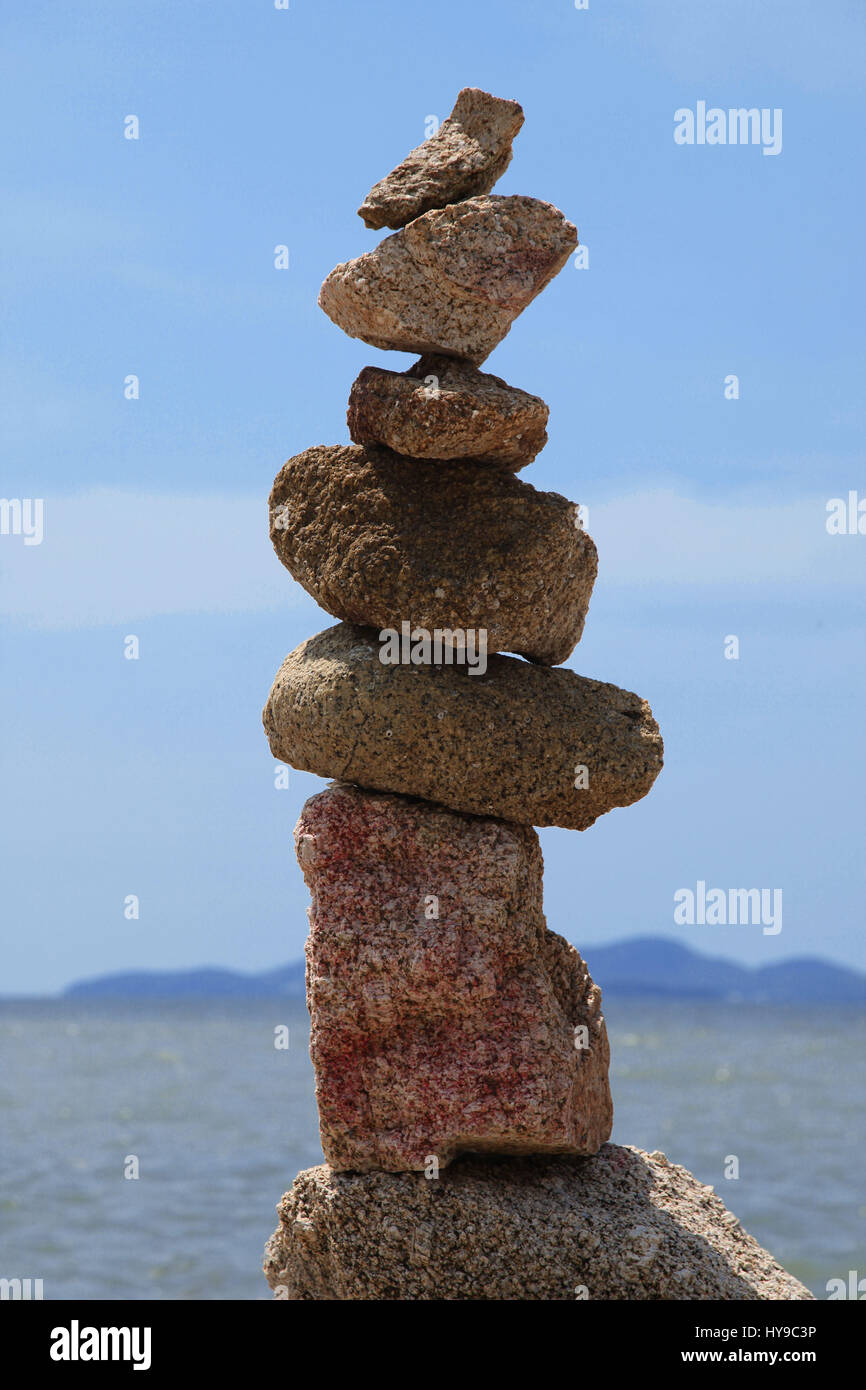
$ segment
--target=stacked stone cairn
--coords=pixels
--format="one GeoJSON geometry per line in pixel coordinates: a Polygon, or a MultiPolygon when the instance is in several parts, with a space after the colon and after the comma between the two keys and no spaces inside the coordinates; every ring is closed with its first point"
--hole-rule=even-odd
{"type": "Polygon", "coordinates": [[[358,212],[368,227],[396,229],[374,249],[332,270],[318,303],[344,332],[379,348],[421,354],[405,373],[366,366],[350,390],[349,446],[315,446],[288,460],[270,497],[271,539],[289,573],[340,623],[302,643],[282,664],[263,715],[274,757],[335,781],[305,804],[295,834],[298,860],[313,897],[306,954],[312,1056],[325,1164],[301,1174],[280,1205],[280,1226],[267,1246],[265,1272],[277,1297],[293,1299],[498,1299],[808,1297],[690,1174],[640,1150],[610,1145],[609,1049],[599,989],[576,949],[547,928],[542,909],[542,858],[535,825],[587,829],[601,814],[646,796],[662,766],[662,741],[648,704],[636,695],[561,667],[580,639],[597,570],[597,553],[573,503],[515,477],[545,445],[548,408],[541,399],[479,369],[519,315],[565,265],[577,245],[577,230],[553,205],[531,197],[492,195],[524,118],[519,104],[469,88],[439,130],[372,189],[358,212]]]}

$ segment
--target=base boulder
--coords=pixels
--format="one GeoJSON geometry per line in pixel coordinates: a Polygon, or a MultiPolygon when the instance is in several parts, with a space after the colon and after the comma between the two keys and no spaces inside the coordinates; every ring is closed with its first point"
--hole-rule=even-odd
{"type": "Polygon", "coordinates": [[[711,1189],[661,1155],[607,1143],[596,1156],[581,1159],[462,1157],[433,1180],[416,1173],[335,1173],[325,1165],[301,1172],[279,1206],[280,1226],[266,1246],[264,1272],[277,1298],[292,1300],[395,1300],[560,1301],[585,1300],[810,1300],[810,1290],[785,1271],[742,1227],[711,1189]]]}

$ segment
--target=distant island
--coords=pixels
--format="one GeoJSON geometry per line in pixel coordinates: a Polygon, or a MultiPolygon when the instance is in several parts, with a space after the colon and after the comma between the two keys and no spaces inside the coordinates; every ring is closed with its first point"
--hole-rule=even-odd
{"type": "MultiPolygon", "coordinates": [[[[584,951],[594,978],[604,980],[604,998],[643,997],[758,1003],[866,1003],[866,974],[813,957],[800,957],[757,968],[743,967],[723,959],[706,956],[667,938],[640,937],[609,945],[588,946],[584,951]]],[[[123,999],[304,998],[304,964],[302,960],[262,973],[250,974],[215,968],[158,972],[133,972],[104,976],[71,984],[61,997],[72,999],[123,999]]]]}
{"type": "Polygon", "coordinates": [[[250,974],[219,968],[205,967],[183,971],[129,972],[98,977],[70,984],[62,993],[63,998],[193,999],[230,998],[305,998],[305,962],[301,960],[266,972],[250,974]]]}

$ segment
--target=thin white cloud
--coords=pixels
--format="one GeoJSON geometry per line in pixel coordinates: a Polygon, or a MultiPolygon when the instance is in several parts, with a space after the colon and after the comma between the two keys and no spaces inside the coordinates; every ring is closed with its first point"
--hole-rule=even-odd
{"type": "MultiPolygon", "coordinates": [[[[267,508],[261,496],[147,494],[103,489],[44,499],[44,538],[40,545],[25,545],[21,535],[0,535],[0,616],[43,629],[111,625],[170,614],[254,612],[309,605],[311,612],[320,612],[278,562],[268,539],[267,508]]],[[[866,568],[866,536],[830,536],[826,529],[826,497],[805,498],[784,504],[696,501],[665,488],[590,504],[588,528],[600,550],[600,583],[607,585],[673,587],[774,585],[777,597],[785,584],[824,586],[862,584],[866,568]]]]}
{"type": "Polygon", "coordinates": [[[0,535],[0,614],[31,626],[53,628],[123,624],[131,620],[183,613],[228,613],[273,610],[312,602],[278,562],[269,540],[266,502],[260,497],[201,495],[147,494],[100,489],[81,494],[44,498],[44,538],[40,545],[25,545],[22,536],[0,535]]]}
{"type": "Polygon", "coordinates": [[[862,583],[866,574],[866,535],[830,535],[827,530],[827,496],[806,497],[782,503],[695,500],[680,495],[671,489],[655,489],[589,506],[588,528],[599,549],[599,578],[606,583],[625,585],[796,585],[839,586],[862,583]]]}

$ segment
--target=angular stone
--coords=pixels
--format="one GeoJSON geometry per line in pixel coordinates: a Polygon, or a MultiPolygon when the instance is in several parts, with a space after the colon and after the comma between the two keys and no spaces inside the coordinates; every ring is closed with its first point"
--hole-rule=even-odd
{"type": "Polygon", "coordinates": [[[428,631],[484,630],[488,652],[510,650],[551,666],[566,660],[581,636],[597,569],[596,546],[578,524],[577,507],[558,494],[538,491],[502,469],[484,469],[459,460],[445,464],[407,459],[379,447],[316,446],[288,461],[275,480],[269,503],[272,541],[283,564],[321,606],[337,618],[381,629],[400,629],[403,622],[428,631]]]}
{"type": "Polygon", "coordinates": [[[404,374],[376,367],[364,367],[351,389],[347,418],[351,438],[358,444],[380,444],[408,457],[443,459],[471,458],[476,463],[498,464],[517,471],[534,459],[547,442],[548,407],[541,398],[512,387],[499,377],[480,372],[468,362],[429,353],[404,374]]]}
{"type": "Polygon", "coordinates": [[[380,790],[421,797],[461,812],[496,817],[521,824],[585,829],[612,807],[629,805],[646,795],[661,768],[664,745],[647,702],[615,686],[582,677],[565,668],[545,668],[505,656],[490,656],[484,675],[453,665],[382,665],[376,630],[341,624],[306,640],[287,657],[276,677],[262,718],[273,755],[298,769],[380,790]]]}
{"type": "Polygon", "coordinates": [[[808,1301],[814,1296],[748,1234],[715,1194],[684,1168],[669,1163],[664,1155],[607,1143],[596,1156],[585,1158],[460,1157],[435,1180],[416,1173],[338,1173],[323,1165],[300,1173],[278,1207],[280,1225],[266,1246],[264,1273],[277,1298],[293,1301],[326,1300],[599,1301],[603,1300],[728,1301],[808,1301]]]}
{"type": "Polygon", "coordinates": [[[506,169],[512,157],[511,144],[525,120],[518,102],[497,98],[477,88],[464,88],[459,94],[452,112],[435,133],[413,150],[391,173],[374,185],[358,212],[369,229],[399,228],[430,209],[440,208],[471,196],[487,193],[506,169]]]}
{"type": "Polygon", "coordinates": [[[334,268],[321,287],[318,304],[347,334],[380,348],[422,353],[437,352],[481,363],[505,336],[514,320],[562,268],[578,241],[575,227],[552,204],[524,196],[498,197],[481,196],[424,214],[362,256],[334,268]]]}
{"type": "Polygon", "coordinates": [[[542,855],[533,828],[452,813],[427,803],[336,784],[306,802],[294,834],[298,858],[312,897],[307,957],[307,992],[322,1146],[326,1161],[337,1170],[423,1170],[433,1158],[441,1169],[465,1150],[505,1153],[594,1153],[611,1134],[612,1106],[608,1082],[609,1048],[599,992],[574,946],[546,928],[542,907],[542,855]]]}

